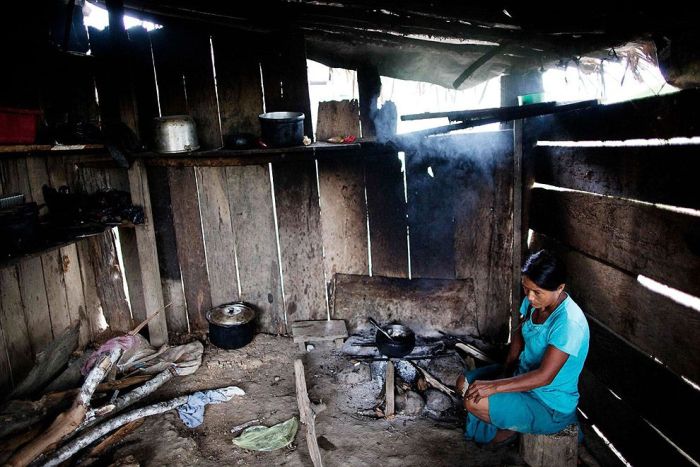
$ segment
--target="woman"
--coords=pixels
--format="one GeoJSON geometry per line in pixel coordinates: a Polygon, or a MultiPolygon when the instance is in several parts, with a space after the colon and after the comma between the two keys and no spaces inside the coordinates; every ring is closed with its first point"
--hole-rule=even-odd
{"type": "Polygon", "coordinates": [[[583,312],[565,291],[566,274],[563,264],[548,251],[543,250],[529,256],[521,271],[525,297],[520,308],[520,323],[514,331],[505,365],[492,365],[467,372],[457,380],[457,388],[462,394],[466,377],[468,388],[464,397],[464,406],[468,412],[465,437],[480,444],[501,445],[513,441],[518,433],[552,434],[577,421],[576,408],[578,401],[578,379],[588,352],[589,340],[589,328],[583,312]],[[499,379],[486,380],[501,375],[499,379]]]}

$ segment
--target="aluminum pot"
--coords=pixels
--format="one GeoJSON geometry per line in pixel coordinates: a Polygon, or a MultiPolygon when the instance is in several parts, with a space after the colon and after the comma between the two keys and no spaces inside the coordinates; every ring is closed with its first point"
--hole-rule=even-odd
{"type": "Polygon", "coordinates": [[[270,112],[259,115],[261,130],[262,141],[269,147],[281,147],[298,146],[303,144],[304,130],[304,121],[305,115],[301,112],[270,112]]]}
{"type": "Polygon", "coordinates": [[[390,324],[382,327],[386,333],[390,335],[391,339],[378,330],[376,334],[375,339],[378,350],[384,355],[391,358],[401,358],[411,353],[415,346],[415,333],[407,326],[399,324],[390,324]]]}
{"type": "Polygon", "coordinates": [[[195,122],[189,115],[174,115],[168,116],[158,117],[154,119],[154,150],[159,153],[166,153],[166,154],[187,152],[196,150],[200,147],[198,141],[195,122]]]}
{"type": "Polygon", "coordinates": [[[256,314],[253,307],[243,302],[234,302],[217,306],[207,311],[205,316],[209,324],[209,338],[211,342],[218,347],[225,349],[237,349],[246,345],[252,341],[255,331],[255,320],[256,314]]]}

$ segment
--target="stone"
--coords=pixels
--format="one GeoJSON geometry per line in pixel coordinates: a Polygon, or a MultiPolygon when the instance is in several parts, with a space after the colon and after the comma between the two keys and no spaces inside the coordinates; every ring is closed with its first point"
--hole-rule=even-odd
{"type": "Polygon", "coordinates": [[[431,388],[425,391],[426,404],[425,409],[434,415],[439,416],[453,409],[454,407],[454,403],[452,398],[446,394],[436,389],[431,388]]]}
{"type": "Polygon", "coordinates": [[[345,368],[336,375],[338,382],[347,385],[353,385],[370,381],[372,378],[369,364],[360,363],[346,368],[345,368]]]}
{"type": "Polygon", "coordinates": [[[435,358],[430,361],[426,369],[428,372],[442,383],[448,386],[454,386],[458,377],[463,374],[465,366],[463,360],[458,355],[454,354],[446,357],[435,358]]]}
{"type": "Polygon", "coordinates": [[[425,402],[422,396],[416,392],[412,391],[408,391],[403,394],[397,396],[395,402],[397,411],[405,415],[412,416],[419,415],[423,410],[425,406],[425,402]]]}

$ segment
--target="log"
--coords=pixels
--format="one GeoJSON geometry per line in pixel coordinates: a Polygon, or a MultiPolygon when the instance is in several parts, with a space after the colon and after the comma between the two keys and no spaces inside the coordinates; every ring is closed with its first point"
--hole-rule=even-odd
{"type": "Polygon", "coordinates": [[[558,433],[550,435],[540,435],[525,433],[521,435],[520,453],[526,463],[532,467],[574,467],[577,465],[578,451],[578,429],[576,425],[571,425],[558,433]]]}
{"type": "Polygon", "coordinates": [[[298,407],[300,412],[300,421],[306,425],[306,435],[309,452],[314,467],[322,467],[323,465],[317,440],[315,428],[315,418],[318,413],[325,409],[325,405],[319,404],[312,405],[309,399],[305,380],[303,363],[300,359],[296,359],[294,363],[296,391],[298,407]]]}
{"type": "Polygon", "coordinates": [[[44,434],[26,445],[7,462],[8,465],[14,467],[27,465],[44,452],[53,447],[64,438],[76,430],[83,421],[89,406],[89,402],[99,383],[107,374],[122,354],[122,348],[116,348],[102,358],[99,363],[95,365],[88,375],[71,408],[58,416],[44,434]]]}
{"type": "Polygon", "coordinates": [[[115,444],[117,443],[137,429],[145,422],[142,418],[129,423],[120,428],[113,434],[107,437],[92,449],[87,456],[88,458],[101,456],[100,455],[105,451],[115,444]]]}

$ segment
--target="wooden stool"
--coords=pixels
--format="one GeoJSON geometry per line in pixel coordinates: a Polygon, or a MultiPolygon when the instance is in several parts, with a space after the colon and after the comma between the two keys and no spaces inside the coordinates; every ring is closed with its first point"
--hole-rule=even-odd
{"type": "Polygon", "coordinates": [[[574,467],[577,465],[578,451],[578,429],[577,425],[571,425],[558,433],[549,435],[521,434],[520,453],[524,461],[531,467],[574,467]]]}
{"type": "Polygon", "coordinates": [[[346,325],[344,320],[322,320],[318,321],[297,321],[292,324],[293,341],[299,344],[299,349],[306,352],[306,344],[311,342],[334,341],[337,348],[342,347],[344,340],[348,335],[346,325]]]}

